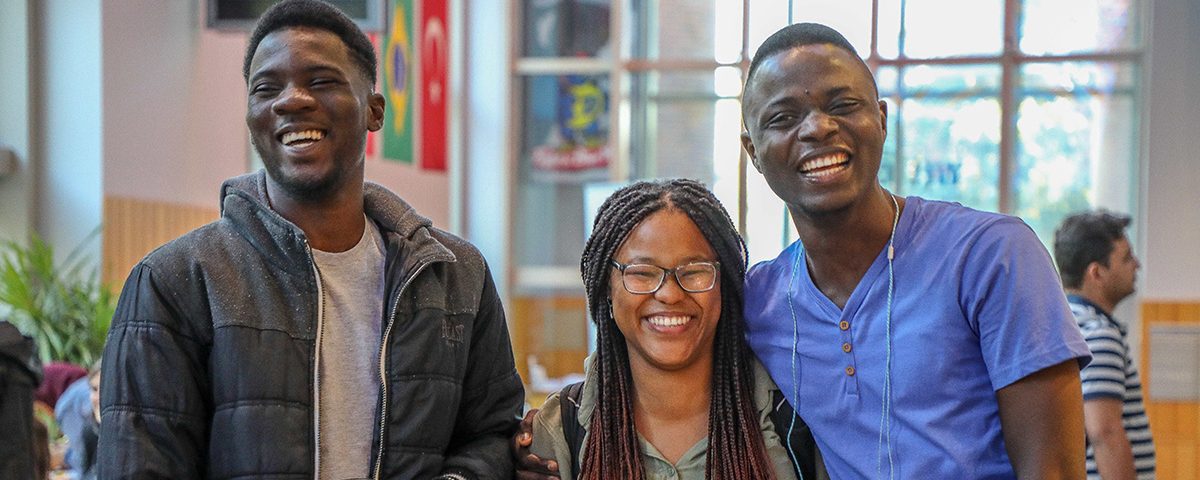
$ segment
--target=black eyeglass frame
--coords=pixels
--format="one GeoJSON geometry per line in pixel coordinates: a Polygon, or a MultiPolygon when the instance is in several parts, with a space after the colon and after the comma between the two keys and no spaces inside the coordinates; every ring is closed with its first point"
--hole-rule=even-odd
{"type": "Polygon", "coordinates": [[[707,261],[691,262],[668,269],[657,265],[641,263],[637,263],[623,264],[610,258],[611,265],[621,273],[621,282],[624,289],[629,293],[637,295],[649,294],[653,294],[660,290],[665,283],[666,278],[669,274],[674,278],[681,289],[689,293],[700,293],[709,291],[713,289],[719,281],[720,273],[720,262],[716,261],[707,261]],[[625,273],[626,269],[633,266],[645,266],[657,268],[661,272],[657,286],[649,291],[637,292],[630,289],[625,280],[625,273]],[[713,267],[714,273],[712,282],[708,287],[701,289],[690,289],[684,286],[678,275],[679,270],[692,265],[709,265],[713,267]]]}

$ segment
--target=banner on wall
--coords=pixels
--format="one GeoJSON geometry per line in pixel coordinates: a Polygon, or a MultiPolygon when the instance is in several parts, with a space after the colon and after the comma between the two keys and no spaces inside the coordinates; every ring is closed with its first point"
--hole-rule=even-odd
{"type": "Polygon", "coordinates": [[[412,164],[415,156],[413,115],[411,74],[413,58],[409,32],[413,14],[414,0],[393,0],[389,9],[387,38],[384,53],[384,77],[383,88],[387,103],[385,110],[385,121],[383,129],[383,159],[412,164]]]}
{"type": "Polygon", "coordinates": [[[421,121],[420,126],[420,163],[423,169],[445,171],[447,163],[447,128],[449,72],[449,33],[447,29],[447,0],[422,0],[420,12],[421,25],[420,60],[419,109],[421,121]]]}
{"type": "Polygon", "coordinates": [[[608,86],[605,76],[564,75],[556,78],[556,115],[544,141],[532,149],[531,156],[534,177],[542,180],[560,182],[585,182],[606,178],[611,160],[611,152],[608,145],[608,86]]]}

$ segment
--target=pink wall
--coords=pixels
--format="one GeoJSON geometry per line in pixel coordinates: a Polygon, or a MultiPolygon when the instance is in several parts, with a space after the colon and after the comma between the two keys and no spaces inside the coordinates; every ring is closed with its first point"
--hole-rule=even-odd
{"type": "Polygon", "coordinates": [[[212,32],[202,28],[201,2],[139,1],[103,2],[103,78],[104,194],[216,208],[220,181],[247,170],[247,136],[244,125],[244,83],[241,78],[241,60],[245,42],[244,35],[212,32]]]}

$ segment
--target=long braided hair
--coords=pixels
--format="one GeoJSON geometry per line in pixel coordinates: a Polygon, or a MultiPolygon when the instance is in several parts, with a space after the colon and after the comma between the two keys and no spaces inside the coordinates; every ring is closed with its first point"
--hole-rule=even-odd
{"type": "Polygon", "coordinates": [[[582,452],[580,479],[644,479],[644,473],[633,415],[631,370],[625,339],[612,316],[609,290],[612,258],[631,231],[650,214],[665,209],[681,211],[693,221],[717,254],[720,264],[721,312],[715,334],[706,467],[706,478],[728,480],[774,479],[775,474],[768,459],[751,393],[754,382],[751,358],[743,335],[742,296],[746,265],[746,248],[728,214],[714,195],[699,182],[683,179],[638,182],[616,191],[600,207],[581,259],[581,268],[590,314],[598,329],[597,363],[599,384],[597,404],[588,429],[590,433],[582,452]]]}

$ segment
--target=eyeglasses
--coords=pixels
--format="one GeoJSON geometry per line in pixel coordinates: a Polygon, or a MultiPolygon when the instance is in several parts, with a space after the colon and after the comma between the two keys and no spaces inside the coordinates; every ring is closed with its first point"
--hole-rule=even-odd
{"type": "Polygon", "coordinates": [[[717,277],[719,262],[696,262],[680,265],[671,269],[666,269],[652,264],[623,264],[611,259],[612,266],[622,272],[622,284],[629,293],[636,294],[651,294],[657,292],[663,285],[667,274],[672,274],[683,290],[692,293],[698,293],[711,290],[715,285],[717,277]]]}

